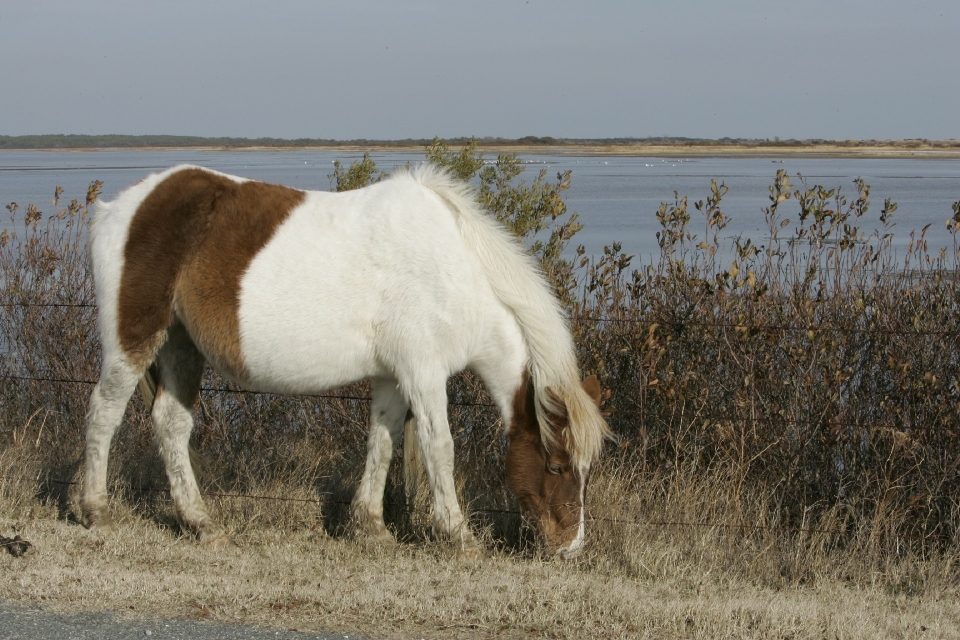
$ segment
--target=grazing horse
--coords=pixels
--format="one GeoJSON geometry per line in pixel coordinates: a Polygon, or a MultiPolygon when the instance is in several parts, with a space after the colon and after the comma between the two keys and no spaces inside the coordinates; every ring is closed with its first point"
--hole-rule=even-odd
{"type": "Polygon", "coordinates": [[[158,371],[152,419],[178,519],[204,542],[227,541],[224,530],[211,519],[202,500],[189,459],[188,442],[205,362],[244,388],[275,393],[312,394],[367,378],[373,383],[366,467],[351,510],[364,532],[385,542],[392,539],[383,522],[383,494],[388,467],[409,410],[416,420],[419,445],[432,493],[435,528],[470,550],[478,546],[457,502],[453,474],[453,444],[447,418],[446,380],[467,367],[481,376],[507,424],[506,478],[526,520],[536,526],[549,549],[566,558],[578,552],[584,541],[584,493],[590,469],[610,432],[598,409],[600,390],[594,377],[581,384],[572,340],[559,305],[532,258],[508,232],[477,207],[474,190],[432,167],[419,166],[363,189],[341,193],[304,191],[227,175],[199,167],[179,166],[152,175],[123,191],[114,201],[98,203],[88,237],[102,341],[102,372],[90,400],[80,518],[89,527],[111,527],[106,494],[107,459],[111,440],[141,376],[158,371]]]}

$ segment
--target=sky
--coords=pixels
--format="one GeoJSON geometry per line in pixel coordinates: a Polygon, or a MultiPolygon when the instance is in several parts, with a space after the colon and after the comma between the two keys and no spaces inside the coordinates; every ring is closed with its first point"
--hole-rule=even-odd
{"type": "Polygon", "coordinates": [[[845,139],[960,138],[960,3],[955,0],[582,0],[339,0],[166,0],[157,3],[132,0],[0,0],[0,135],[51,134],[165,134],[211,136],[348,139],[392,139],[470,136],[515,138],[529,135],[571,138],[647,137],[845,139]]]}

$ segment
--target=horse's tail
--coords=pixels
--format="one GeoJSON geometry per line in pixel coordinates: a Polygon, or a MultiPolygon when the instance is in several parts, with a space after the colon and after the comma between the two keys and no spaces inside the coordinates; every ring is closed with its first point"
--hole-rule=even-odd
{"type": "Polygon", "coordinates": [[[117,242],[119,234],[115,228],[115,219],[119,214],[120,207],[117,200],[109,201],[99,199],[94,203],[86,240],[86,254],[89,272],[93,281],[95,294],[99,310],[98,321],[102,342],[107,342],[109,328],[115,326],[116,304],[108,292],[119,289],[119,266],[122,261],[122,242],[117,242]]]}
{"type": "Polygon", "coordinates": [[[94,252],[94,239],[98,232],[104,218],[108,217],[113,203],[98,199],[93,205],[93,212],[90,218],[86,242],[86,256],[89,273],[94,274],[95,259],[94,252]]]}
{"type": "Polygon", "coordinates": [[[544,444],[549,450],[557,444],[558,436],[549,417],[567,415],[568,432],[562,436],[573,463],[579,467],[593,462],[599,455],[604,439],[611,437],[611,433],[598,408],[581,386],[574,344],[560,304],[548,285],[532,255],[500,224],[477,206],[475,190],[467,183],[455,180],[447,173],[427,165],[421,165],[411,170],[412,177],[442,198],[456,215],[462,235],[481,265],[497,297],[514,314],[528,347],[538,423],[544,444]]]}

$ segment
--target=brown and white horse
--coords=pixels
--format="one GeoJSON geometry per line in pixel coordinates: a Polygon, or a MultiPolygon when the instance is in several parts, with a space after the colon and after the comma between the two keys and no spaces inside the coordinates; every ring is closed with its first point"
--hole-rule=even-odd
{"type": "Polygon", "coordinates": [[[179,519],[205,542],[224,540],[224,530],[211,519],[202,501],[187,452],[193,411],[205,362],[245,388],[278,393],[315,393],[366,378],[373,382],[366,469],[352,505],[354,515],[368,534],[388,540],[382,505],[386,472],[408,411],[416,418],[419,444],[432,491],[435,527],[469,549],[477,545],[458,504],[453,479],[453,444],[447,420],[446,380],[467,367],[480,375],[508,425],[507,478],[526,519],[536,524],[549,548],[563,558],[577,553],[584,540],[584,492],[590,468],[610,432],[598,409],[600,390],[594,377],[581,384],[573,344],[560,307],[527,251],[477,206],[472,189],[427,166],[406,170],[376,185],[345,193],[311,192],[242,179],[198,167],[180,166],[150,176],[122,192],[113,202],[97,204],[89,240],[103,352],[101,376],[90,401],[82,498],[82,521],[89,527],[111,526],[105,493],[109,444],[138,381],[153,363],[160,372],[151,417],[179,519]]]}

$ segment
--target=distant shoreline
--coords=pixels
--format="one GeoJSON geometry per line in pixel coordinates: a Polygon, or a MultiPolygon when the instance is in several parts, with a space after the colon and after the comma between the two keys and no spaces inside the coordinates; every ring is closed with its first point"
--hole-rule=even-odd
{"type": "MultiPolygon", "coordinates": [[[[603,146],[593,147],[584,146],[571,149],[568,153],[580,155],[662,156],[675,157],[850,157],[882,158],[886,157],[905,158],[960,158],[960,147],[950,148],[908,148],[892,146],[872,146],[852,147],[832,145],[822,145],[799,147],[787,147],[740,145],[636,145],[612,147],[603,146]]],[[[525,148],[523,153],[536,153],[535,149],[525,148]]]]}
{"type": "MultiPolygon", "coordinates": [[[[579,146],[564,145],[554,146],[479,146],[477,151],[485,154],[514,153],[523,155],[597,156],[697,158],[722,157],[760,157],[865,158],[960,159],[960,148],[946,149],[908,149],[892,147],[867,147],[855,148],[830,146],[797,148],[710,146],[693,145],[579,146]]],[[[371,152],[380,153],[423,153],[424,146],[368,146],[338,145],[333,146],[276,147],[270,146],[231,147],[215,146],[191,146],[93,147],[4,149],[0,151],[19,152],[89,152],[112,151],[209,151],[213,152],[304,151],[339,151],[353,153],[371,152]]]]}
{"type": "MultiPolygon", "coordinates": [[[[559,140],[551,138],[524,138],[517,140],[493,139],[478,140],[477,151],[485,154],[512,153],[527,155],[625,156],[642,157],[738,157],[893,158],[960,159],[960,140],[932,141],[925,140],[861,141],[697,140],[679,138],[592,140],[559,140]]],[[[337,151],[351,153],[373,152],[422,153],[431,140],[359,141],[200,138],[165,136],[58,136],[0,136],[0,151],[57,151],[61,152],[114,151],[120,150],[143,151],[197,150],[202,151],[337,151]]],[[[453,149],[467,145],[470,139],[457,138],[443,141],[453,149]]]]}

